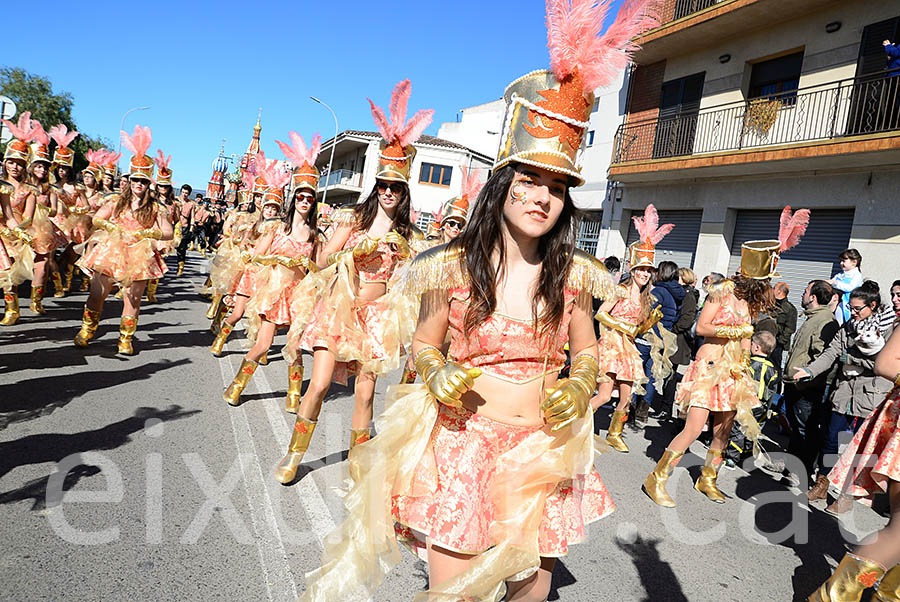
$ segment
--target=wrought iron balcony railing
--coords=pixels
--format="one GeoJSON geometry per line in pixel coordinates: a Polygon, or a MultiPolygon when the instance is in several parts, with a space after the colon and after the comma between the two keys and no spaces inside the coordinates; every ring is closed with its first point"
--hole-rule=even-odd
{"type": "Polygon", "coordinates": [[[617,130],[612,165],[632,161],[697,155],[877,133],[900,129],[900,69],[863,77],[827,83],[784,93],[667,116],[662,115],[655,119],[623,124],[617,130]]]}
{"type": "Polygon", "coordinates": [[[353,170],[345,169],[338,169],[322,177],[319,183],[319,188],[322,189],[332,186],[339,185],[354,187],[361,187],[361,173],[353,170]]]}

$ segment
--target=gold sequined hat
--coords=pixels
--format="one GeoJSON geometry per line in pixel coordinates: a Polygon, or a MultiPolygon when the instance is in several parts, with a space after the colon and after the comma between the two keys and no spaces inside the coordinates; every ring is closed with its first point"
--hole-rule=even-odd
{"type": "Polygon", "coordinates": [[[50,138],[40,123],[32,118],[31,122],[34,128],[33,135],[33,141],[30,147],[30,158],[29,165],[37,162],[52,163],[49,146],[50,142],[50,138]]]}
{"type": "Polygon", "coordinates": [[[742,244],[741,255],[740,274],[747,278],[761,280],[779,277],[777,267],[781,254],[797,245],[805,233],[808,226],[811,214],[808,209],[802,209],[792,214],[790,206],[783,208],[780,221],[779,239],[747,241],[742,244]]]}
{"type": "Polygon", "coordinates": [[[3,118],[2,122],[12,135],[13,139],[8,144],[4,154],[4,160],[18,160],[28,164],[30,157],[30,153],[29,142],[34,138],[35,130],[32,120],[30,118],[31,113],[26,111],[21,113],[17,123],[13,123],[3,118]]]}
{"type": "Polygon", "coordinates": [[[470,202],[476,199],[483,185],[476,176],[475,171],[469,171],[465,166],[461,166],[462,182],[461,192],[459,196],[451,200],[445,211],[444,219],[453,218],[463,221],[464,226],[467,222],[470,202]]]}
{"type": "Polygon", "coordinates": [[[315,165],[321,146],[321,136],[317,133],[313,138],[311,144],[308,148],[302,137],[297,132],[289,131],[290,145],[275,140],[285,156],[295,167],[292,176],[292,185],[294,190],[301,189],[308,189],[315,195],[318,188],[319,172],[315,165]]]}
{"type": "Polygon", "coordinates": [[[291,174],[280,164],[278,160],[267,161],[264,152],[260,151],[257,155],[256,162],[256,169],[261,178],[267,184],[264,194],[262,206],[271,205],[276,205],[280,208],[284,203],[284,198],[285,186],[291,181],[291,174]]]}
{"type": "Polygon", "coordinates": [[[156,157],[154,158],[158,169],[157,172],[157,185],[165,185],[172,186],[173,171],[168,167],[171,160],[171,155],[167,156],[159,149],[156,157]]]}
{"type": "Polygon", "coordinates": [[[50,129],[48,133],[51,138],[57,143],[57,147],[54,152],[52,163],[55,165],[62,165],[70,168],[73,167],[75,154],[73,150],[67,147],[80,134],[76,131],[69,132],[67,127],[63,124],[58,124],[50,129]]]}
{"type": "Polygon", "coordinates": [[[407,123],[406,119],[408,102],[411,94],[411,82],[407,79],[397,84],[393,90],[389,117],[369,99],[373,119],[382,137],[379,149],[378,164],[376,175],[376,180],[395,181],[408,183],[416,150],[413,145],[432,121],[434,110],[419,110],[407,123]]]}
{"type": "Polygon", "coordinates": [[[124,130],[120,132],[121,140],[122,144],[134,154],[130,161],[129,179],[143,179],[152,181],[154,173],[154,161],[149,157],[146,154],[152,141],[152,133],[149,127],[136,125],[133,133],[130,137],[124,130]]]}
{"type": "Polygon", "coordinates": [[[649,204],[646,209],[643,216],[633,216],[632,218],[639,236],[638,240],[631,244],[628,249],[628,263],[631,270],[637,267],[655,267],[655,246],[674,228],[674,224],[665,224],[659,227],[659,215],[653,204],[649,204]]]}

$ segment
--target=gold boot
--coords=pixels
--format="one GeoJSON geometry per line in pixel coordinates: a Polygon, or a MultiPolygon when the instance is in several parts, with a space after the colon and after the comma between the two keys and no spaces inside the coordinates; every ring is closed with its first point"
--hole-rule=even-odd
{"type": "Polygon", "coordinates": [[[180,261],[179,260],[177,269],[176,276],[181,276],[184,270],[185,263],[184,261],[180,261]]]}
{"type": "Polygon", "coordinates": [[[847,553],[843,558],[830,579],[826,582],[808,598],[808,602],[859,602],[865,589],[873,587],[878,579],[884,574],[885,568],[879,564],[847,553]]]}
{"type": "Polygon", "coordinates": [[[223,324],[210,348],[211,353],[216,357],[221,357],[224,346],[234,327],[227,322],[223,324]]]}
{"type": "Polygon", "coordinates": [[[33,313],[40,315],[46,314],[46,311],[42,304],[42,301],[44,297],[44,286],[33,286],[31,292],[31,301],[30,308],[33,313]]]}
{"type": "Polygon", "coordinates": [[[159,279],[152,279],[148,281],[146,288],[146,295],[148,303],[156,303],[157,301],[156,293],[158,288],[159,279]]]}
{"type": "Polygon", "coordinates": [[[83,274],[82,279],[82,283],[80,288],[80,292],[89,292],[91,283],[91,277],[86,274],[83,274]]]}
{"type": "Polygon", "coordinates": [[[118,353],[126,355],[134,355],[132,342],[132,338],[136,331],[138,316],[122,316],[120,323],[118,346],[118,353]]]}
{"type": "Polygon", "coordinates": [[[63,289],[66,293],[70,292],[72,288],[72,283],[74,275],[74,264],[68,264],[66,267],[65,276],[65,280],[64,284],[63,289]]]}
{"type": "Polygon", "coordinates": [[[674,507],[675,503],[666,490],[667,481],[675,466],[685,452],[677,452],[670,449],[666,449],[663,455],[652,472],[646,477],[643,487],[644,492],[656,503],[661,506],[668,507],[674,507]]]}
{"type": "Polygon", "coordinates": [[[205,247],[204,247],[200,249],[201,256],[204,258],[207,256],[206,249],[205,247]]]}
{"type": "Polygon", "coordinates": [[[289,375],[285,409],[288,412],[297,414],[301,398],[301,392],[303,376],[303,365],[296,366],[292,365],[289,368],[289,375]]]}
{"type": "Polygon", "coordinates": [[[59,272],[54,270],[51,274],[51,279],[53,283],[54,287],[54,298],[60,298],[65,297],[65,293],[63,281],[59,272]]]}
{"type": "Polygon", "coordinates": [[[239,370],[234,379],[222,396],[230,405],[235,406],[240,405],[240,396],[252,377],[259,363],[245,358],[242,362],[239,370]]]}
{"type": "Polygon", "coordinates": [[[704,465],[701,470],[701,475],[695,483],[694,488],[704,494],[711,500],[717,503],[724,503],[727,499],[717,487],[717,480],[718,472],[723,462],[722,458],[723,454],[722,450],[714,450],[710,449],[708,451],[704,465]]]}
{"type": "Polygon", "coordinates": [[[195,249],[195,244],[196,243],[192,242],[189,244],[188,251],[194,251],[195,249]]]}
{"type": "Polygon", "coordinates": [[[216,314],[219,309],[219,305],[222,299],[222,295],[215,294],[217,295],[213,295],[212,300],[206,314],[206,319],[213,320],[216,314]]]}
{"type": "Polygon", "coordinates": [[[610,446],[618,452],[628,453],[629,449],[621,436],[625,422],[627,421],[628,415],[628,411],[621,411],[615,410],[612,415],[606,439],[610,446]]]}
{"type": "Polygon", "coordinates": [[[83,314],[82,323],[81,327],[74,340],[74,344],[78,347],[87,347],[88,343],[94,336],[99,324],[101,314],[101,310],[94,311],[85,307],[83,314]]]}
{"type": "MultiPolygon", "coordinates": [[[[357,446],[370,440],[371,438],[371,431],[367,428],[365,429],[351,429],[350,447],[349,449],[350,453],[357,446]]],[[[349,469],[350,477],[354,483],[359,483],[361,475],[358,466],[350,462],[349,469]]],[[[348,460],[349,458],[349,451],[348,453],[348,460]]]]}
{"type": "Polygon", "coordinates": [[[117,288],[117,290],[114,296],[117,299],[123,299],[124,291],[122,288],[117,288]]]}
{"type": "Polygon", "coordinates": [[[275,470],[275,476],[278,481],[284,484],[288,484],[295,479],[297,470],[308,447],[317,423],[314,421],[298,416],[294,427],[286,456],[280,461],[275,470]]]}
{"type": "Polygon", "coordinates": [[[266,351],[261,357],[259,361],[259,364],[264,366],[268,365],[269,361],[268,356],[268,351],[266,351]]]}
{"type": "Polygon", "coordinates": [[[20,316],[19,302],[17,293],[13,292],[4,292],[5,310],[3,320],[0,320],[0,325],[7,326],[16,324],[20,316]]]}
{"type": "Polygon", "coordinates": [[[878,587],[876,592],[872,599],[872,602],[900,602],[900,565],[896,565],[886,573],[878,587]]]}
{"type": "Polygon", "coordinates": [[[415,383],[417,377],[417,373],[415,368],[405,367],[399,384],[411,384],[415,383]]]}

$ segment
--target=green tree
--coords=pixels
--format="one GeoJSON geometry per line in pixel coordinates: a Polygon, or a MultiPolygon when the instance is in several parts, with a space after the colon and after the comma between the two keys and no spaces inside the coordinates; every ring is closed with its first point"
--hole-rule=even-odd
{"type": "MultiPolygon", "coordinates": [[[[46,130],[57,124],[64,124],[71,130],[78,129],[72,118],[73,96],[67,92],[54,92],[52,84],[48,78],[30,73],[20,67],[0,67],[0,95],[5,95],[14,101],[19,112],[30,111],[33,119],[39,120],[46,130]]],[[[75,153],[75,170],[79,171],[88,165],[85,154],[88,150],[108,146],[109,142],[99,137],[91,137],[82,131],[71,146],[75,153]]],[[[5,151],[5,145],[1,145],[0,152],[5,151]]]]}

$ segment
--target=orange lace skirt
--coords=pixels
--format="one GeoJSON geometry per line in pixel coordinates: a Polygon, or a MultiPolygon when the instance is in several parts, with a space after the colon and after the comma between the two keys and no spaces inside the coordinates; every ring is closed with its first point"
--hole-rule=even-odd
{"type": "Polygon", "coordinates": [[[101,229],[96,231],[86,245],[84,254],[76,263],[81,269],[106,275],[114,280],[122,286],[127,286],[136,281],[156,279],[162,277],[168,270],[160,254],[155,248],[152,239],[135,240],[117,230],[111,234],[101,229]]]}
{"type": "Polygon", "coordinates": [[[246,265],[231,294],[235,294],[244,296],[251,297],[257,292],[256,274],[261,266],[257,265],[246,265]]]}
{"type": "Polygon", "coordinates": [[[605,376],[611,377],[618,381],[644,384],[648,379],[644,372],[643,362],[635,343],[622,332],[600,324],[600,338],[598,344],[598,355],[601,381],[605,376]]]}

